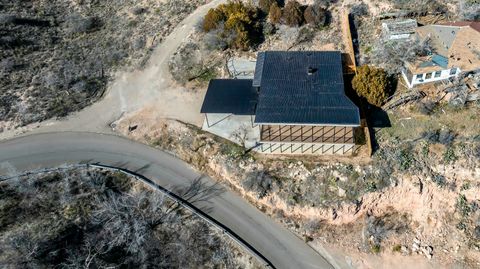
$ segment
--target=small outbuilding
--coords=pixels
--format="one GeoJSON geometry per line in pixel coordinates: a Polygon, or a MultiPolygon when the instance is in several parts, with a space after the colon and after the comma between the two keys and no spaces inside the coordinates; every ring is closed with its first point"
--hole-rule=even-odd
{"type": "Polygon", "coordinates": [[[399,20],[386,22],[382,23],[382,33],[385,39],[390,40],[401,40],[410,38],[414,34],[416,29],[418,25],[416,20],[412,19],[405,20],[399,20]]]}
{"type": "Polygon", "coordinates": [[[409,88],[411,88],[417,85],[448,80],[458,77],[462,73],[476,72],[480,71],[480,22],[465,22],[453,22],[423,26],[416,29],[416,38],[421,41],[428,41],[434,52],[434,54],[423,57],[418,57],[413,61],[405,63],[405,66],[402,75],[409,88]]]}

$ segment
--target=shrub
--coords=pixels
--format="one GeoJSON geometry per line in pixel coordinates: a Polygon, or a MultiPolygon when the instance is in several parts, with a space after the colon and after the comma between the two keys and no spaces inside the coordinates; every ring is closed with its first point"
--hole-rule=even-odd
{"type": "Polygon", "coordinates": [[[352,84],[354,89],[358,95],[364,97],[371,104],[376,106],[380,106],[384,104],[389,95],[388,92],[389,83],[387,73],[383,69],[365,65],[359,68],[357,73],[353,79],[352,84]]]}
{"type": "Polygon", "coordinates": [[[398,244],[394,246],[393,245],[392,251],[395,252],[401,252],[401,250],[402,246],[398,244]]]}
{"type": "Polygon", "coordinates": [[[453,141],[455,139],[455,135],[451,130],[445,129],[441,129],[438,133],[438,142],[444,145],[450,145],[453,141]]]}
{"type": "Polygon", "coordinates": [[[448,147],[445,151],[443,155],[443,159],[446,164],[454,163],[458,158],[456,155],[453,147],[448,147]]]}
{"type": "Polygon", "coordinates": [[[99,18],[95,17],[87,17],[85,18],[78,15],[75,15],[68,17],[66,22],[67,24],[67,31],[73,34],[85,33],[93,31],[97,29],[101,26],[101,22],[99,18]]]}
{"type": "Polygon", "coordinates": [[[458,198],[457,199],[456,208],[459,213],[464,217],[469,216],[472,210],[472,209],[466,198],[467,197],[463,194],[460,194],[458,198]]]}
{"type": "Polygon", "coordinates": [[[422,137],[426,140],[431,143],[439,143],[445,145],[451,145],[454,140],[456,135],[451,130],[447,129],[442,129],[440,130],[429,130],[422,133],[422,137]]]}
{"type": "Polygon", "coordinates": [[[286,24],[292,27],[301,25],[303,21],[303,16],[302,7],[298,2],[294,0],[290,0],[285,6],[283,13],[283,18],[286,24]]]}
{"type": "Polygon", "coordinates": [[[315,29],[314,29],[311,27],[302,27],[298,33],[296,44],[300,44],[306,42],[310,42],[314,39],[315,35],[315,29]]]}
{"type": "Polygon", "coordinates": [[[424,102],[420,102],[417,106],[418,112],[424,115],[430,115],[434,110],[437,104],[438,103],[436,103],[432,101],[426,101],[424,102]]]}
{"type": "Polygon", "coordinates": [[[267,14],[270,10],[270,8],[274,3],[278,3],[277,2],[276,0],[259,0],[258,6],[260,10],[267,14]]]}
{"type": "Polygon", "coordinates": [[[464,20],[472,21],[476,21],[480,20],[480,2],[473,0],[463,0],[465,1],[460,1],[459,6],[460,13],[459,16],[464,20]]]}
{"type": "Polygon", "coordinates": [[[438,130],[429,130],[425,131],[421,134],[422,138],[429,142],[430,143],[436,143],[438,142],[439,132],[438,130]]]}
{"type": "Polygon", "coordinates": [[[400,166],[400,169],[404,171],[409,169],[411,166],[413,162],[413,159],[411,150],[409,148],[405,148],[401,150],[400,151],[398,157],[399,162],[400,166]]]}
{"type": "Polygon", "coordinates": [[[264,24],[263,29],[263,35],[265,36],[269,36],[275,34],[277,29],[275,25],[271,23],[268,22],[264,24]]]}
{"type": "Polygon", "coordinates": [[[244,4],[239,1],[234,1],[219,5],[217,8],[209,10],[204,19],[202,28],[206,32],[217,30],[220,37],[225,40],[229,47],[246,50],[258,41],[258,39],[261,34],[261,27],[257,20],[258,18],[257,9],[253,6],[244,4]]]}
{"type": "Polygon", "coordinates": [[[380,253],[381,249],[381,246],[377,244],[375,244],[371,246],[371,252],[375,254],[376,254],[380,253]]]}
{"type": "Polygon", "coordinates": [[[234,159],[238,159],[245,155],[245,149],[242,147],[232,142],[233,143],[228,142],[230,143],[223,143],[221,149],[221,153],[229,157],[234,159]]]}
{"type": "Polygon", "coordinates": [[[325,8],[327,8],[332,4],[338,0],[315,0],[314,2],[319,5],[320,5],[325,8]]]}
{"type": "Polygon", "coordinates": [[[205,34],[204,38],[203,39],[204,44],[203,44],[207,50],[224,50],[228,48],[228,45],[227,40],[220,35],[223,33],[223,29],[215,29],[205,34]]]}
{"type": "Polygon", "coordinates": [[[474,157],[477,157],[475,158],[480,159],[480,145],[476,145],[474,148],[473,153],[474,157]]]}
{"type": "Polygon", "coordinates": [[[204,19],[203,24],[203,29],[206,33],[212,30],[217,28],[222,21],[223,23],[226,19],[225,14],[219,9],[215,9],[211,8],[207,13],[204,19]]]}
{"type": "Polygon", "coordinates": [[[134,7],[131,11],[131,13],[135,15],[139,15],[143,14],[147,11],[146,8],[142,7],[134,7]]]}
{"type": "Polygon", "coordinates": [[[255,193],[256,194],[258,198],[262,198],[268,194],[272,189],[272,185],[274,184],[273,179],[273,178],[262,171],[262,172],[256,171],[258,172],[252,172],[247,174],[245,181],[243,182],[243,186],[247,191],[251,191],[255,193]]]}
{"type": "Polygon", "coordinates": [[[360,3],[353,6],[352,7],[350,12],[352,15],[359,16],[367,16],[369,13],[369,9],[368,5],[363,2],[360,3]]]}
{"type": "Polygon", "coordinates": [[[442,3],[444,1],[432,0],[415,1],[407,0],[390,0],[394,7],[394,8],[408,10],[415,13],[420,14],[424,14],[428,12],[435,13],[440,13],[444,14],[444,13],[448,12],[448,7],[442,3]]]}
{"type": "Polygon", "coordinates": [[[311,5],[306,8],[304,14],[304,18],[305,22],[313,26],[317,27],[321,27],[325,25],[327,16],[327,10],[323,8],[319,5],[317,4],[313,4],[315,5],[311,5]]]}
{"type": "Polygon", "coordinates": [[[172,57],[169,62],[169,68],[170,72],[175,80],[183,84],[187,82],[192,78],[197,76],[202,73],[202,70],[204,70],[205,66],[204,60],[200,49],[197,44],[191,43],[186,43],[177,50],[172,57]]]}
{"type": "Polygon", "coordinates": [[[440,187],[445,187],[447,183],[445,177],[442,175],[437,173],[434,173],[433,177],[432,175],[432,181],[438,185],[440,187]]]}
{"type": "Polygon", "coordinates": [[[282,11],[281,9],[276,2],[272,4],[269,11],[269,19],[271,23],[276,24],[280,22],[282,15],[282,11]]]}

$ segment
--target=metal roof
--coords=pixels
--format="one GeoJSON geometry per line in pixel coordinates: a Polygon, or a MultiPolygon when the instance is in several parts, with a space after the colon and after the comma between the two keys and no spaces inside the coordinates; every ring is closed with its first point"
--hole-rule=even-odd
{"type": "Polygon", "coordinates": [[[429,57],[427,61],[421,62],[419,65],[420,68],[431,67],[435,66],[439,66],[446,69],[447,67],[448,69],[448,59],[441,55],[435,54],[430,57],[429,57]]]}
{"type": "Polygon", "coordinates": [[[410,34],[414,33],[416,28],[417,28],[417,21],[413,19],[408,19],[406,20],[396,21],[384,22],[382,25],[385,30],[386,30],[388,35],[410,34]]]}
{"type": "Polygon", "coordinates": [[[423,38],[429,37],[430,44],[436,53],[446,57],[448,57],[448,52],[452,46],[454,42],[458,32],[462,28],[457,26],[437,25],[428,25],[417,28],[417,33],[423,38]]]}
{"type": "Polygon", "coordinates": [[[265,52],[259,52],[257,56],[257,58],[254,76],[253,83],[253,87],[260,87],[263,71],[265,55],[265,52]]]}
{"type": "Polygon", "coordinates": [[[446,57],[436,54],[432,56],[432,62],[433,62],[438,65],[442,67],[443,68],[448,68],[448,59],[446,57]]]}
{"type": "Polygon", "coordinates": [[[302,51],[292,52],[268,51],[259,54],[261,61],[257,61],[257,69],[261,67],[261,71],[256,71],[254,81],[260,88],[256,112],[255,122],[262,124],[301,124],[324,125],[345,125],[360,126],[359,110],[344,93],[343,71],[342,66],[341,53],[337,51],[302,51]]]}
{"type": "Polygon", "coordinates": [[[479,32],[480,32],[480,22],[478,21],[459,21],[455,22],[450,22],[440,23],[440,25],[455,26],[459,27],[463,27],[468,26],[479,32]]]}
{"type": "Polygon", "coordinates": [[[255,106],[257,102],[257,91],[252,86],[252,79],[215,79],[210,81],[203,104],[202,103],[201,113],[225,113],[237,115],[254,115],[255,111],[255,106]]]}

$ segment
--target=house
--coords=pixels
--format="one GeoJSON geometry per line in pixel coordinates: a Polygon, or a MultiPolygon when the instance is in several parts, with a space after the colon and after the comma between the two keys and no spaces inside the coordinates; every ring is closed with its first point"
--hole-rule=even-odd
{"type": "Polygon", "coordinates": [[[341,52],[335,51],[305,51],[299,52],[267,51],[258,53],[255,71],[253,79],[215,79],[210,82],[201,110],[205,115],[205,123],[203,129],[227,138],[226,130],[239,126],[248,127],[243,137],[248,137],[249,145],[252,149],[262,153],[277,154],[352,154],[355,147],[354,130],[360,127],[360,116],[358,107],[345,95],[341,52]]]}
{"type": "Polygon", "coordinates": [[[386,22],[382,23],[382,33],[383,37],[387,40],[395,40],[408,39],[414,34],[417,27],[417,21],[413,19],[406,19],[408,20],[394,21],[386,22]]]}
{"type": "Polygon", "coordinates": [[[410,89],[416,85],[444,80],[456,77],[463,72],[470,72],[480,70],[480,22],[453,22],[419,27],[416,32],[417,37],[421,40],[429,39],[433,51],[432,55],[418,58],[413,62],[406,63],[404,70],[401,73],[410,89]]]}

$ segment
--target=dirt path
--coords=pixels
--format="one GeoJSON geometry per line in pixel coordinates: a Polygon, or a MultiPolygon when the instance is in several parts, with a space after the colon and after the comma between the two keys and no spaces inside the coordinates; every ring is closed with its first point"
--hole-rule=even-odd
{"type": "Polygon", "coordinates": [[[155,50],[144,69],[130,72],[118,72],[110,85],[104,98],[92,105],[61,120],[49,120],[41,123],[37,123],[13,130],[0,133],[0,139],[7,139],[23,133],[31,133],[59,131],[85,131],[101,133],[113,133],[111,124],[128,114],[146,108],[152,112],[145,116],[159,118],[172,118],[195,124],[201,124],[202,119],[199,112],[204,92],[192,92],[186,89],[173,86],[168,68],[168,61],[170,57],[193,30],[196,25],[208,10],[227,0],[214,0],[200,7],[177,26],[155,50]]]}

